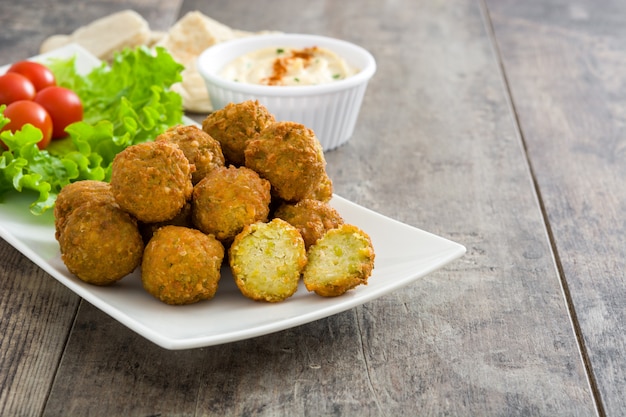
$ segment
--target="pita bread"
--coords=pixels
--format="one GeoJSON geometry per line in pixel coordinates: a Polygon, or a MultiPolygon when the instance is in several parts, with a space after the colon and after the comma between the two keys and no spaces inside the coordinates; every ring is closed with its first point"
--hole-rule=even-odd
{"type": "Polygon", "coordinates": [[[171,27],[168,32],[151,31],[146,20],[133,10],[125,10],[102,18],[76,30],[70,35],[59,34],[51,36],[43,42],[40,48],[41,54],[71,43],[78,43],[101,60],[111,60],[114,53],[127,47],[131,48],[142,45],[152,47],[161,46],[167,49],[174,59],[185,67],[182,73],[182,82],[173,85],[172,89],[181,95],[185,110],[198,113],[207,113],[213,110],[204,81],[196,67],[196,60],[205,49],[215,44],[229,40],[264,33],[278,33],[269,31],[251,32],[233,29],[197,11],[188,12],[171,27]]]}
{"type": "Polygon", "coordinates": [[[82,46],[101,60],[111,60],[114,53],[128,47],[133,48],[137,46],[147,44],[151,38],[151,34],[148,23],[143,17],[133,10],[124,10],[96,20],[91,23],[76,30],[70,35],[54,35],[45,40],[40,47],[40,52],[43,53],[70,43],[76,43],[82,46]]]}
{"type": "Polygon", "coordinates": [[[198,72],[196,66],[196,61],[199,55],[207,48],[217,43],[236,38],[231,28],[197,11],[191,11],[181,18],[156,45],[165,47],[176,61],[186,66],[182,73],[183,81],[172,88],[181,95],[185,109],[194,112],[203,113],[212,111],[212,107],[204,81],[198,72]]]}
{"type": "Polygon", "coordinates": [[[40,53],[44,53],[64,46],[72,42],[70,35],[64,35],[58,34],[60,35],[53,35],[44,40],[40,48],[40,53]]]}
{"type": "MultiPolygon", "coordinates": [[[[235,30],[197,11],[189,12],[177,22],[157,45],[165,47],[176,60],[186,67],[182,73],[183,81],[172,88],[182,96],[185,109],[192,112],[205,113],[213,110],[204,80],[196,69],[197,57],[206,49],[218,43],[238,38],[251,36],[256,33],[239,30],[235,30]]],[[[271,33],[267,31],[257,33],[271,33]]]]}

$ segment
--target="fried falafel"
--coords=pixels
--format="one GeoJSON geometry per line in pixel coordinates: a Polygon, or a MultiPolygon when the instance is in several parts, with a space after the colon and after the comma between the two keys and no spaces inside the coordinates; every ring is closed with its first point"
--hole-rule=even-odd
{"type": "Polygon", "coordinates": [[[53,212],[55,220],[55,238],[58,240],[68,216],[75,209],[83,204],[91,201],[111,203],[116,203],[109,183],[103,181],[89,180],[83,180],[71,183],[63,187],[57,196],[53,212]]]}
{"type": "Polygon", "coordinates": [[[296,122],[279,122],[258,102],[249,101],[230,105],[205,119],[202,128],[181,125],[170,128],[152,141],[132,146],[116,155],[110,184],[96,181],[81,181],[59,194],[55,208],[55,235],[61,247],[61,256],[69,271],[82,280],[97,285],[112,284],[142,265],[142,286],[151,295],[167,304],[188,304],[215,297],[222,263],[229,265],[236,284],[244,296],[257,301],[278,302],[293,296],[302,277],[307,290],[325,297],[338,296],[367,281],[374,267],[374,250],[369,236],[357,227],[345,224],[339,213],[328,204],[333,194],[333,184],[326,171],[324,153],[313,131],[296,122]]]}
{"type": "Polygon", "coordinates": [[[296,202],[303,199],[314,191],[324,179],[326,163],[321,145],[312,130],[296,122],[281,121],[272,124],[266,128],[254,139],[249,141],[245,151],[245,166],[255,171],[262,177],[270,181],[273,195],[288,202],[296,202]]]}
{"type": "Polygon", "coordinates": [[[173,218],[169,220],[161,222],[151,223],[138,222],[139,229],[145,243],[147,244],[157,230],[162,227],[170,225],[175,226],[179,226],[193,228],[193,223],[191,217],[191,201],[188,201],[177,215],[173,218]]]}
{"type": "Polygon", "coordinates": [[[304,242],[299,232],[288,223],[280,219],[274,219],[267,223],[259,222],[248,225],[237,235],[229,249],[229,262],[233,276],[238,287],[243,295],[256,301],[277,302],[282,301],[296,293],[302,270],[307,262],[304,242]]]}
{"type": "Polygon", "coordinates": [[[229,243],[246,225],[259,221],[266,221],[268,217],[271,198],[269,182],[259,177],[257,173],[245,167],[228,166],[218,168],[212,171],[194,187],[192,199],[192,220],[195,227],[207,234],[214,234],[217,239],[224,243],[229,243]]]}
{"type": "Polygon", "coordinates": [[[171,127],[161,134],[156,137],[155,141],[168,141],[177,144],[183,152],[191,164],[195,165],[195,170],[192,174],[192,184],[196,184],[205,177],[207,173],[214,169],[225,165],[225,160],[222,151],[220,143],[203,130],[194,125],[180,125],[171,127]]]}
{"type": "Polygon", "coordinates": [[[202,129],[221,144],[222,151],[228,164],[239,166],[243,165],[245,160],[244,155],[244,151],[249,141],[257,136],[262,130],[275,121],[274,115],[269,112],[266,107],[262,105],[257,101],[248,100],[240,103],[229,103],[225,107],[210,114],[202,121],[202,129]]]}
{"type": "Polygon", "coordinates": [[[113,194],[120,207],[134,216],[142,222],[150,223],[166,221],[176,216],[184,206],[189,199],[193,190],[191,175],[193,168],[183,152],[176,144],[164,141],[142,143],[128,147],[116,155],[113,161],[111,178],[110,182],[113,194]]]}
{"type": "Polygon", "coordinates": [[[307,290],[312,291],[321,296],[332,297],[338,296],[355,287],[362,284],[366,285],[374,267],[375,254],[370,237],[356,226],[344,223],[338,227],[330,230],[312,246],[307,251],[308,262],[303,271],[303,280],[307,290]]]}
{"type": "Polygon", "coordinates": [[[207,235],[197,230],[179,226],[168,225],[158,229],[151,240],[146,246],[143,258],[141,272],[142,284],[145,290],[156,298],[167,304],[176,305],[190,304],[213,298],[218,288],[219,281],[221,277],[221,266],[225,253],[223,245],[211,235],[207,235]]]}
{"type": "Polygon", "coordinates": [[[321,201],[309,199],[304,199],[295,204],[291,204],[283,203],[274,213],[274,217],[283,219],[298,229],[304,240],[307,249],[312,245],[329,230],[337,227],[344,223],[341,215],[331,206],[327,203],[321,201]]]}
{"type": "Polygon", "coordinates": [[[105,202],[91,201],[80,205],[69,214],[59,240],[61,257],[68,270],[80,279],[91,284],[100,285],[109,285],[119,280],[132,272],[141,262],[144,246],[136,221],[132,216],[120,209],[118,205],[105,202]]]}
{"type": "Polygon", "coordinates": [[[332,198],[334,189],[332,181],[328,175],[325,171],[321,179],[318,183],[308,194],[304,196],[304,199],[311,199],[320,201],[325,202],[329,202],[332,198]]]}

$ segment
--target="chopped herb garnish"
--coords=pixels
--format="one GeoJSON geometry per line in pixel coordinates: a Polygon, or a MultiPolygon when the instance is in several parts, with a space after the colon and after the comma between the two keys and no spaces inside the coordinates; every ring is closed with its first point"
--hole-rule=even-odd
{"type": "Polygon", "coordinates": [[[276,51],[277,54],[281,54],[285,52],[283,48],[278,48],[276,51]]]}
{"type": "Polygon", "coordinates": [[[338,79],[342,76],[339,74],[335,74],[331,77],[334,79],[338,79]]]}
{"type": "Polygon", "coordinates": [[[294,80],[296,82],[300,82],[300,79],[297,77],[295,77],[294,80]]]}

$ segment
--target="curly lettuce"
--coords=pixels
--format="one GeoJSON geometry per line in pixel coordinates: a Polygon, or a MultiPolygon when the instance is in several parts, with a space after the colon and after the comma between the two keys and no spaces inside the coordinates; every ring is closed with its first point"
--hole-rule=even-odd
{"type": "MultiPolygon", "coordinates": [[[[14,191],[34,190],[39,196],[30,206],[30,212],[39,215],[52,208],[61,189],[71,182],[87,179],[109,181],[111,172],[111,165],[116,154],[129,146],[151,140],[170,126],[182,123],[183,112],[182,99],[180,95],[170,90],[171,85],[181,80],[182,65],[176,62],[163,47],[153,50],[143,47],[118,52],[110,64],[103,63],[84,76],[77,72],[75,58],[62,60],[57,59],[45,64],[54,72],[58,85],[72,89],[81,99],[84,109],[84,119],[66,127],[67,138],[54,141],[44,150],[38,150],[37,143],[42,137],[41,131],[30,125],[25,125],[21,130],[14,133],[7,131],[0,133],[0,139],[4,144],[0,158],[0,200],[6,193],[14,191]]],[[[0,129],[10,121],[4,115],[4,106],[0,106],[0,129]]]]}

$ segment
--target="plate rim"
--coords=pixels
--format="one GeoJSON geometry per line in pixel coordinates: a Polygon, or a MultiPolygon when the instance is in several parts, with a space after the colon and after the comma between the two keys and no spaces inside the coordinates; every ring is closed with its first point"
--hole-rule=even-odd
{"type": "MultiPolygon", "coordinates": [[[[168,350],[177,350],[198,348],[234,342],[269,334],[295,327],[338,314],[374,300],[402,288],[456,260],[466,253],[466,247],[453,241],[383,215],[335,194],[330,204],[348,205],[359,214],[365,214],[375,220],[382,220],[407,230],[408,232],[435,240],[446,247],[445,253],[439,254],[435,260],[429,263],[427,267],[418,269],[394,283],[387,284],[381,289],[369,292],[365,289],[356,297],[348,298],[344,295],[336,298],[341,300],[337,303],[331,303],[318,310],[297,315],[294,317],[249,328],[223,332],[216,334],[182,337],[176,337],[159,332],[141,322],[138,318],[128,314],[99,297],[96,291],[100,291],[103,287],[92,286],[64,276],[46,259],[35,252],[24,242],[7,230],[0,218],[0,236],[32,262],[80,297],[137,334],[168,350]]],[[[50,225],[50,233],[54,233],[54,226],[50,225]]],[[[56,255],[60,260],[60,252],[56,255]]],[[[7,203],[3,202],[0,207],[7,203]]]]}

